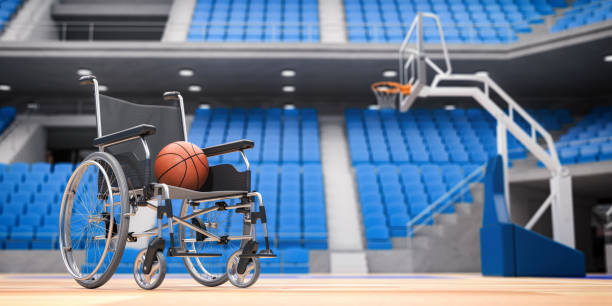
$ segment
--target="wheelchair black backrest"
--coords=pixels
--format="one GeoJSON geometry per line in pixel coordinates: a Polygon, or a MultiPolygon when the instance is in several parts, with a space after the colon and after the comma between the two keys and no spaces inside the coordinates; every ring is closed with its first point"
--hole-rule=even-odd
{"type": "MultiPolygon", "coordinates": [[[[100,120],[102,136],[142,124],[149,124],[156,127],[156,133],[146,137],[151,159],[151,169],[154,169],[155,159],[159,151],[168,144],[177,141],[185,141],[183,115],[177,102],[164,101],[165,105],[149,105],[133,103],[104,95],[100,95],[100,120]]],[[[144,149],[139,140],[134,140],[108,147],[104,150],[113,155],[120,163],[128,181],[128,189],[139,188],[145,185],[145,165],[146,159],[144,149]]],[[[249,171],[239,172],[231,164],[210,166],[209,176],[206,183],[199,191],[207,191],[230,190],[250,191],[251,180],[249,171]]],[[[153,172],[148,184],[157,181],[153,172]]]]}
{"type": "MultiPolygon", "coordinates": [[[[154,162],[159,151],[168,144],[177,141],[185,141],[181,110],[177,102],[163,101],[164,105],[150,105],[133,103],[100,94],[100,121],[102,136],[142,124],[149,124],[156,127],[156,133],[146,137],[153,169],[154,162]]],[[[139,140],[133,140],[125,143],[109,146],[105,150],[113,155],[120,162],[128,180],[129,188],[140,187],[144,185],[145,161],[145,151],[139,140]]],[[[153,172],[151,179],[149,183],[155,181],[155,176],[153,172]]]]}

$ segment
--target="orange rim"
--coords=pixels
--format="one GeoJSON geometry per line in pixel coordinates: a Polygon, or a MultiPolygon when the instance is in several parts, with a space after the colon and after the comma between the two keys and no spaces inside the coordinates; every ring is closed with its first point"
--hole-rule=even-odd
{"type": "Polygon", "coordinates": [[[381,82],[372,83],[371,88],[373,91],[388,94],[396,94],[401,92],[401,93],[405,95],[410,94],[411,89],[411,85],[409,84],[403,85],[399,83],[395,82],[390,82],[385,81],[381,82]]]}

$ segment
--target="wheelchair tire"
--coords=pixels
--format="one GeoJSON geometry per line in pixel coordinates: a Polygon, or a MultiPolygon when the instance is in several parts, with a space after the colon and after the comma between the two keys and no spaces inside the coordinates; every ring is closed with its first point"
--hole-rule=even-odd
{"type": "Polygon", "coordinates": [[[73,173],[70,178],[62,198],[59,227],[59,246],[65,266],[78,284],[89,289],[96,288],[103,285],[111,278],[120,262],[126,244],[129,224],[129,195],[126,178],[118,161],[110,154],[103,152],[95,152],[86,157],[73,173]],[[107,205],[109,198],[113,204],[107,205]],[[112,193],[108,192],[109,186],[112,193]]]}
{"type": "Polygon", "coordinates": [[[134,262],[133,272],[135,280],[139,287],[146,290],[152,290],[160,286],[164,279],[166,274],[167,266],[165,258],[162,252],[157,252],[155,260],[151,271],[149,275],[143,274],[143,268],[147,249],[145,248],[138,253],[134,262]]]}
{"type": "MultiPolygon", "coordinates": [[[[230,241],[224,245],[219,245],[216,241],[204,239],[198,242],[198,234],[194,231],[180,224],[178,226],[178,236],[180,247],[189,251],[196,253],[218,253],[223,255],[219,257],[184,257],[183,261],[190,275],[199,283],[205,286],[212,287],[221,285],[228,281],[228,277],[226,273],[226,263],[229,257],[237,250],[243,248],[244,242],[237,240],[230,241]],[[191,241],[186,243],[186,239],[191,241]]],[[[228,214],[235,214],[234,210],[226,210],[212,212],[202,215],[199,224],[213,224],[215,228],[208,228],[207,230],[218,236],[230,235],[228,231],[220,230],[228,224],[221,223],[228,220],[228,214]]],[[[192,213],[191,206],[187,201],[183,201],[180,218],[192,213]]],[[[249,235],[251,230],[250,223],[245,222],[242,229],[243,235],[249,235]]]]}
{"type": "Polygon", "coordinates": [[[261,270],[259,258],[251,258],[247,264],[246,269],[243,274],[239,274],[238,269],[240,258],[239,256],[242,254],[242,250],[238,250],[230,257],[227,263],[226,269],[226,273],[230,282],[235,286],[241,288],[247,288],[253,285],[258,279],[260,275],[261,270]]]}

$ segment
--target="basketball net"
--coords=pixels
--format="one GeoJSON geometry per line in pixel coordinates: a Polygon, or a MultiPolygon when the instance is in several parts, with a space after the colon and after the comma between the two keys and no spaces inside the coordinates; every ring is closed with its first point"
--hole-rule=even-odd
{"type": "Polygon", "coordinates": [[[411,88],[410,84],[403,85],[399,83],[395,82],[376,82],[371,85],[371,89],[376,97],[378,105],[382,108],[389,108],[396,109],[397,105],[396,101],[399,94],[406,95],[410,94],[411,88]]]}

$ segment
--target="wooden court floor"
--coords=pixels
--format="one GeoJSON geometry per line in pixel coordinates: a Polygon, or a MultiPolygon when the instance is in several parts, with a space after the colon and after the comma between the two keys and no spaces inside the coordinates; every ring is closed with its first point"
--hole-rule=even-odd
{"type": "Polygon", "coordinates": [[[91,290],[81,288],[71,279],[63,275],[30,275],[2,274],[0,278],[0,305],[128,305],[132,306],[153,305],[183,306],[190,305],[303,305],[316,306],[327,305],[362,305],[375,306],[398,305],[549,305],[612,305],[612,279],[604,276],[593,276],[584,279],[552,278],[494,278],[468,274],[378,275],[265,275],[250,289],[238,289],[228,284],[214,288],[203,287],[185,275],[169,275],[159,289],[148,291],[138,288],[130,275],[117,275],[102,288],[91,290]]]}

